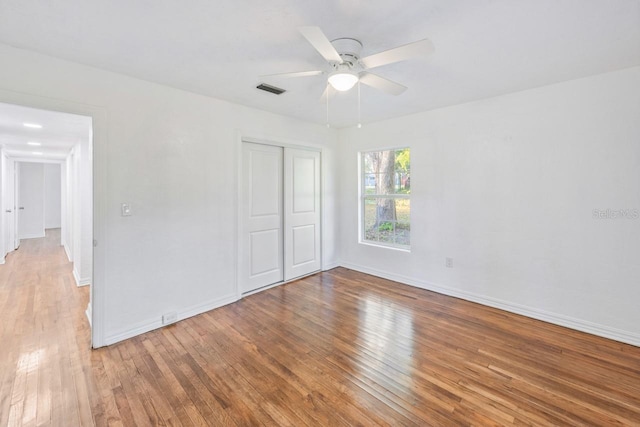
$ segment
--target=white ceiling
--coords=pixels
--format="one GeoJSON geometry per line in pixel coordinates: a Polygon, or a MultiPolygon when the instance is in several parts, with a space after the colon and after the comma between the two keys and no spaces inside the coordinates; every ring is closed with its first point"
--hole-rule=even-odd
{"type": "Polygon", "coordinates": [[[9,156],[17,158],[31,158],[37,160],[57,160],[64,159],[76,143],[90,137],[92,124],[91,118],[72,114],[48,111],[8,104],[0,103],[0,144],[9,156]],[[28,128],[23,125],[25,123],[38,124],[43,127],[39,129],[28,128]],[[40,143],[40,146],[30,146],[28,142],[40,143]]]}
{"type": "MultiPolygon", "coordinates": [[[[115,0],[98,2],[75,0],[47,2],[36,0],[0,0],[0,42],[226,100],[319,123],[325,123],[326,106],[319,102],[327,76],[290,79],[259,77],[266,74],[317,69],[326,63],[296,30],[302,25],[321,26],[328,38],[351,37],[363,42],[363,56],[423,38],[431,38],[437,50],[429,57],[376,68],[375,72],[410,87],[397,98],[362,86],[362,114],[364,123],[540,86],[632,66],[640,65],[640,1],[636,0],[335,0],[313,1],[287,0],[189,0],[115,0]],[[263,81],[285,88],[289,92],[278,96],[256,90],[254,86],[263,81]]],[[[352,125],[357,122],[356,90],[332,99],[330,122],[337,127],[352,125]]]]}

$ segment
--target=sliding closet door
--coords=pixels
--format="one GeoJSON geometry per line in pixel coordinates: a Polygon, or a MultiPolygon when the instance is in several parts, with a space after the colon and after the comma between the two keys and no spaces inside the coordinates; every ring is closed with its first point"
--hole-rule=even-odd
{"type": "Polygon", "coordinates": [[[262,287],[283,281],[283,182],[283,149],[279,147],[249,143],[243,143],[242,181],[243,219],[242,247],[240,273],[240,292],[245,293],[258,289],[262,287]]]}
{"type": "Polygon", "coordinates": [[[320,217],[320,152],[298,149],[284,148],[284,165],[285,187],[284,207],[285,211],[284,222],[284,279],[288,280],[320,270],[320,217]]]}

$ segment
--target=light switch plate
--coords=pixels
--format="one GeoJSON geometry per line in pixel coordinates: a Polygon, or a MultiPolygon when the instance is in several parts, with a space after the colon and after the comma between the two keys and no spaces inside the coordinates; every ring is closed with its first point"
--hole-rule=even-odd
{"type": "Polygon", "coordinates": [[[130,216],[132,215],[131,208],[130,204],[126,203],[122,203],[121,206],[121,216],[130,216]]]}

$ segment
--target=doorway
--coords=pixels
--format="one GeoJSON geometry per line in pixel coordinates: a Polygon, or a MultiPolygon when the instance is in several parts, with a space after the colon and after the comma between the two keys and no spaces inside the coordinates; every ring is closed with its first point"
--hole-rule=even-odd
{"type": "MultiPolygon", "coordinates": [[[[26,239],[47,239],[58,247],[60,255],[67,258],[72,264],[72,272],[77,286],[91,285],[93,276],[93,161],[92,153],[93,135],[92,117],[0,102],[0,115],[3,125],[3,143],[0,149],[0,174],[2,181],[0,188],[0,203],[3,209],[0,230],[1,259],[13,256],[12,252],[20,248],[20,240],[26,243],[26,239]]],[[[92,302],[90,296],[86,312],[89,323],[92,323],[92,302]]],[[[93,293],[90,286],[89,295],[93,293]]]]}
{"type": "Polygon", "coordinates": [[[241,213],[239,259],[239,294],[246,295],[319,271],[321,267],[321,237],[320,169],[321,153],[317,150],[243,141],[240,180],[241,203],[240,207],[241,213]]]}

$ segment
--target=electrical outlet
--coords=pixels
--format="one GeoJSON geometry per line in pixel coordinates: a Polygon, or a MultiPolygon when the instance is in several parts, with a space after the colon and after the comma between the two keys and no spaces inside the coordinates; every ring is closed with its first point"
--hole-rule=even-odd
{"type": "Polygon", "coordinates": [[[448,268],[453,268],[453,258],[451,258],[447,257],[446,259],[445,257],[445,266],[448,268]]]}
{"type": "Polygon", "coordinates": [[[164,314],[162,317],[162,321],[163,325],[166,325],[174,323],[177,321],[177,312],[171,312],[164,314]]]}

